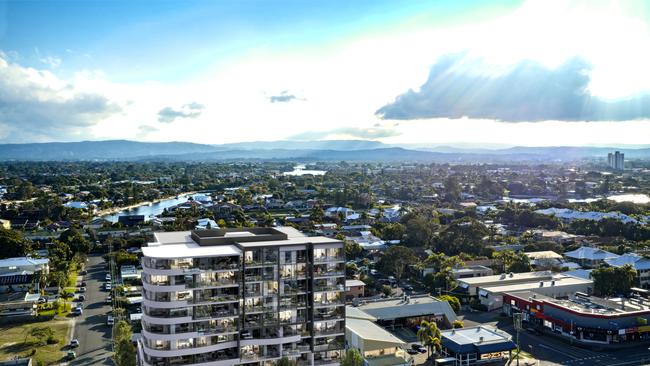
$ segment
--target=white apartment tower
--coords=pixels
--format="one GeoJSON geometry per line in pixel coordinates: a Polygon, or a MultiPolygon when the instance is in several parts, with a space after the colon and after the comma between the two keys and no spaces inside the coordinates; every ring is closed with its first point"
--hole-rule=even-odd
{"type": "Polygon", "coordinates": [[[327,237],[308,237],[293,228],[245,228],[155,233],[155,241],[143,248],[143,297],[142,336],[138,346],[138,360],[141,365],[150,366],[193,365],[199,366],[272,365],[283,356],[293,360],[299,365],[338,365],[344,349],[345,317],[344,293],[345,279],[345,256],[342,242],[327,237]]]}

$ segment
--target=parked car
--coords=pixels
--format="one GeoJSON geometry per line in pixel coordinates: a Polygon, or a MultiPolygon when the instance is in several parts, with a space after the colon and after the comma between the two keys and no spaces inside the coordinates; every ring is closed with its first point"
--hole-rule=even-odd
{"type": "Polygon", "coordinates": [[[72,351],[68,351],[66,355],[66,357],[68,360],[72,360],[76,358],[76,352],[72,351]]]}
{"type": "Polygon", "coordinates": [[[79,287],[77,291],[78,292],[82,293],[86,292],[86,287],[79,287]]]}
{"type": "Polygon", "coordinates": [[[110,295],[106,297],[105,303],[108,304],[112,303],[112,296],[110,295]]]}
{"type": "Polygon", "coordinates": [[[110,281],[111,279],[111,275],[107,273],[105,277],[106,282],[107,281],[110,281]]]}
{"type": "Polygon", "coordinates": [[[76,307],[78,308],[73,309],[71,312],[72,315],[75,316],[79,316],[83,314],[83,310],[84,309],[76,307]]]}
{"type": "Polygon", "coordinates": [[[78,340],[76,339],[72,339],[69,345],[70,348],[74,348],[79,347],[80,344],[78,340]]]}
{"type": "Polygon", "coordinates": [[[85,296],[83,295],[79,295],[77,299],[77,301],[81,302],[85,301],[85,296]]]}
{"type": "Polygon", "coordinates": [[[419,353],[419,351],[414,349],[407,349],[406,352],[411,355],[414,355],[419,353]]]}
{"type": "Polygon", "coordinates": [[[110,316],[107,317],[107,325],[111,326],[114,325],[114,320],[113,316],[108,315],[110,316]]]}
{"type": "Polygon", "coordinates": [[[540,336],[544,334],[539,330],[539,329],[531,327],[528,327],[524,329],[529,333],[540,336]]]}
{"type": "Polygon", "coordinates": [[[40,297],[38,300],[38,304],[48,303],[46,302],[48,302],[47,298],[43,297],[40,297]]]}
{"type": "Polygon", "coordinates": [[[85,270],[83,270],[79,272],[79,275],[86,275],[87,273],[87,271],[85,270]]]}
{"type": "Polygon", "coordinates": [[[416,344],[412,344],[412,349],[415,350],[420,353],[426,353],[427,351],[426,347],[425,347],[420,344],[414,343],[416,344]]]}
{"type": "Polygon", "coordinates": [[[112,285],[109,283],[105,283],[105,290],[110,291],[112,289],[112,285]]]}
{"type": "Polygon", "coordinates": [[[80,285],[81,286],[87,286],[86,282],[84,281],[82,281],[80,285]]]}

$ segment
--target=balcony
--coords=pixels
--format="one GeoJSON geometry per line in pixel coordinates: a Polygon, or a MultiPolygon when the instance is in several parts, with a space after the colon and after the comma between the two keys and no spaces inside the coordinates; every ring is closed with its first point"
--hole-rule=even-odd
{"type": "Polygon", "coordinates": [[[196,304],[200,303],[213,302],[235,302],[239,301],[239,296],[237,295],[215,295],[213,296],[198,296],[193,299],[192,303],[196,304]]]}
{"type": "Polygon", "coordinates": [[[265,354],[266,355],[254,352],[247,352],[242,350],[241,355],[241,359],[249,361],[254,360],[262,360],[275,358],[279,358],[280,356],[279,352],[268,352],[265,354]]]}
{"type": "Polygon", "coordinates": [[[339,276],[343,276],[345,275],[345,271],[343,270],[329,270],[327,271],[314,271],[314,277],[320,277],[339,276]]]}
{"type": "Polygon", "coordinates": [[[314,345],[314,352],[340,350],[344,348],[344,347],[343,343],[337,342],[329,342],[324,344],[314,345]]]}
{"type": "Polygon", "coordinates": [[[319,263],[338,262],[344,262],[346,257],[342,256],[320,256],[314,258],[314,263],[319,263]]]}
{"type": "Polygon", "coordinates": [[[345,287],[346,286],[338,284],[340,285],[328,285],[318,286],[314,286],[314,292],[330,292],[341,291],[345,291],[345,287]]]}
{"type": "Polygon", "coordinates": [[[238,285],[237,278],[233,277],[234,278],[226,278],[217,280],[209,281],[199,281],[191,282],[186,284],[186,288],[190,289],[206,287],[214,287],[234,285],[238,285]]]}
{"type": "Polygon", "coordinates": [[[193,319],[196,320],[214,318],[218,318],[235,317],[239,316],[239,312],[235,309],[231,311],[225,310],[221,311],[209,312],[203,312],[201,311],[197,312],[193,315],[193,319]]]}

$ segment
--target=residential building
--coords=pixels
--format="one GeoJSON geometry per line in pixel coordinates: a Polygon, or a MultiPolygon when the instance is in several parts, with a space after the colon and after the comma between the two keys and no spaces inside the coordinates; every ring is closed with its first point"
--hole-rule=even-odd
{"type": "Polygon", "coordinates": [[[478,326],[458,329],[453,329],[441,331],[442,358],[436,361],[439,363],[450,364],[458,366],[470,365],[486,363],[503,363],[511,357],[512,350],[518,348],[512,340],[510,335],[491,326],[483,325],[478,326]]]}
{"type": "Polygon", "coordinates": [[[590,268],[596,268],[604,264],[605,264],[605,260],[618,258],[618,255],[595,247],[588,247],[584,246],[572,251],[564,253],[564,257],[577,263],[583,267],[590,268]]]}
{"type": "Polygon", "coordinates": [[[549,269],[555,267],[561,267],[563,262],[563,256],[553,251],[548,251],[542,251],[526,252],[524,253],[529,259],[532,266],[536,268],[540,268],[549,269]]]}
{"type": "Polygon", "coordinates": [[[364,296],[365,284],[363,281],[357,280],[345,280],[345,296],[348,301],[355,298],[360,298],[364,296]]]}
{"type": "Polygon", "coordinates": [[[470,265],[467,266],[452,268],[452,278],[457,279],[489,276],[493,275],[493,271],[491,268],[479,265],[470,265]]]}
{"type": "Polygon", "coordinates": [[[609,167],[615,170],[624,170],[624,153],[618,152],[620,151],[615,151],[615,153],[608,153],[608,163],[609,167]]]}
{"type": "Polygon", "coordinates": [[[224,366],[244,364],[251,365],[266,365],[285,356],[301,365],[338,365],[344,349],[345,309],[343,296],[345,280],[345,259],[342,241],[324,237],[308,237],[293,228],[246,228],[154,233],[155,241],[143,248],[143,298],[142,337],[138,344],[139,359],[143,365],[205,365],[224,366]]]}
{"type": "Polygon", "coordinates": [[[122,224],[124,226],[129,227],[136,226],[144,224],[145,220],[145,216],[143,215],[122,215],[118,217],[118,223],[122,224]]]}

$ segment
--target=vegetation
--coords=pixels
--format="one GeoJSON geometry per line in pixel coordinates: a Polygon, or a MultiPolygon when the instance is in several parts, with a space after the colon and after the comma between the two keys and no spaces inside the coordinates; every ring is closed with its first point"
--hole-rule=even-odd
{"type": "Polygon", "coordinates": [[[464,328],[464,324],[463,321],[459,320],[455,320],[452,325],[452,328],[456,329],[460,328],[464,328]]]}
{"type": "Polygon", "coordinates": [[[436,352],[440,351],[441,347],[441,334],[435,321],[422,321],[419,328],[417,332],[417,338],[423,345],[427,347],[427,353],[430,358],[431,353],[435,354],[436,352]]]}
{"type": "Polygon", "coordinates": [[[113,358],[117,366],[135,366],[136,359],[135,354],[136,351],[132,341],[132,331],[130,326],[127,321],[121,320],[115,325],[114,329],[113,338],[115,353],[113,358]]]}
{"type": "Polygon", "coordinates": [[[417,263],[417,255],[408,247],[396,245],[398,246],[391,246],[382,257],[378,264],[379,268],[386,273],[392,274],[397,280],[401,279],[405,272],[407,266],[417,263]]]}
{"type": "Polygon", "coordinates": [[[594,281],[594,287],[596,292],[601,295],[626,294],[634,284],[634,280],[636,276],[636,272],[633,267],[627,264],[621,267],[610,267],[594,269],[591,274],[594,281]]]}
{"type": "Polygon", "coordinates": [[[298,363],[294,360],[291,360],[286,357],[283,357],[275,363],[275,366],[296,366],[297,364],[298,363]]]}
{"type": "Polygon", "coordinates": [[[0,327],[0,359],[4,360],[8,359],[30,357],[32,358],[35,364],[52,365],[59,364],[63,358],[62,346],[65,342],[66,336],[68,332],[70,324],[68,321],[54,321],[4,325],[0,327]]]}
{"type": "Polygon", "coordinates": [[[460,307],[461,305],[460,301],[457,297],[449,295],[440,295],[442,296],[438,296],[438,299],[442,301],[447,301],[455,312],[457,313],[460,311],[460,307]]]}
{"type": "Polygon", "coordinates": [[[341,366],[363,366],[364,362],[363,358],[357,349],[352,348],[348,348],[350,349],[347,349],[343,357],[342,356],[341,366]]]}

